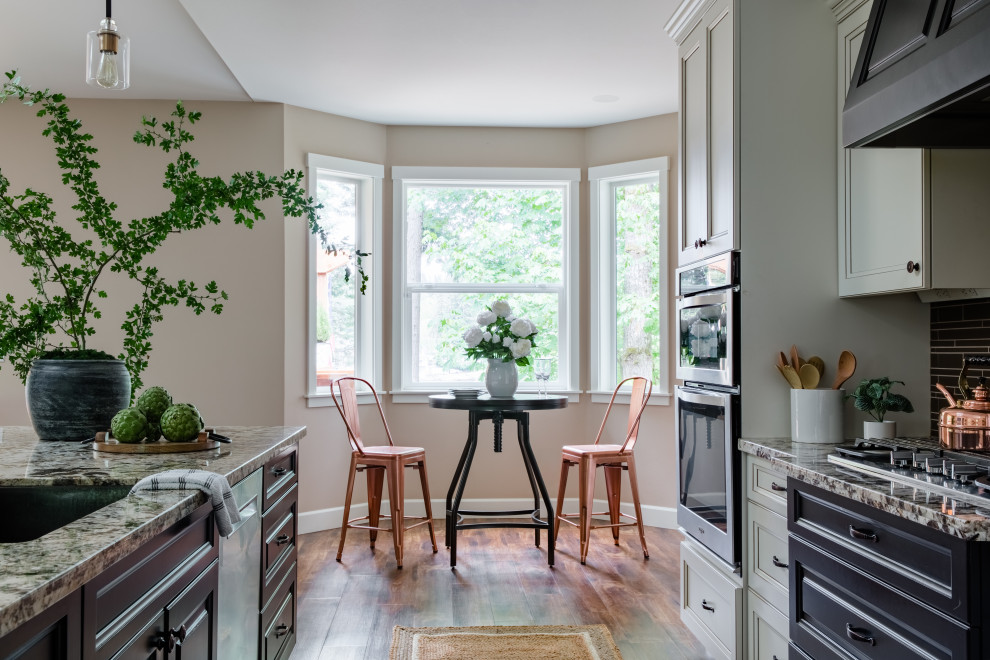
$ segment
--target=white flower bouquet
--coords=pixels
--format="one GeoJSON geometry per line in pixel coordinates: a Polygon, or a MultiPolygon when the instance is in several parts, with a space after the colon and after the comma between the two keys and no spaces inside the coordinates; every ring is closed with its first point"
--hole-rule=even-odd
{"type": "Polygon", "coordinates": [[[477,324],[470,327],[462,335],[467,346],[466,355],[477,360],[481,358],[496,359],[506,362],[514,361],[519,366],[525,366],[529,364],[528,356],[536,346],[535,337],[538,331],[535,325],[528,319],[513,315],[510,305],[504,300],[497,299],[476,317],[477,324]]]}

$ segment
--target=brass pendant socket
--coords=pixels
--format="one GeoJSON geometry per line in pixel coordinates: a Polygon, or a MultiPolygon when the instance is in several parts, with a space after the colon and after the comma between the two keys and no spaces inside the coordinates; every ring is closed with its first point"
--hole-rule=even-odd
{"type": "Polygon", "coordinates": [[[100,52],[111,52],[117,55],[117,50],[119,39],[119,35],[116,31],[108,30],[101,30],[98,34],[100,45],[100,52]]]}

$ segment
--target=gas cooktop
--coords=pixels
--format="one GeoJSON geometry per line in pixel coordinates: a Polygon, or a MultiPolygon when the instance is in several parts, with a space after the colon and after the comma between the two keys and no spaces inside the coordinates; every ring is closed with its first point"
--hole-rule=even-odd
{"type": "Polygon", "coordinates": [[[843,467],[883,478],[951,498],[960,504],[951,508],[957,513],[963,513],[962,509],[990,517],[990,455],[958,451],[944,450],[927,438],[898,438],[891,440],[857,440],[854,444],[838,445],[828,457],[829,462],[843,467]]]}

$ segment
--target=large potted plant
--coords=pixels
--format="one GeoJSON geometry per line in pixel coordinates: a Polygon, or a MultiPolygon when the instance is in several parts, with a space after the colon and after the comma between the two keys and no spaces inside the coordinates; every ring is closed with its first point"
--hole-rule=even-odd
{"type": "Polygon", "coordinates": [[[904,381],[895,381],[885,377],[873,379],[864,379],[859,383],[851,396],[854,400],[854,408],[869,413],[875,421],[864,421],[864,439],[874,438],[883,439],[896,437],[896,422],[892,420],[884,420],[886,413],[891,412],[913,412],[914,408],[910,401],[903,395],[889,392],[894,384],[904,384],[904,381]]]}
{"type": "MultiPolygon", "coordinates": [[[[186,278],[172,278],[146,261],[170,236],[221,222],[221,209],[232,211],[233,221],[248,228],[265,217],[259,203],[272,198],[280,199],[285,216],[305,217],[328,250],[347,249],[333,245],[318,223],[317,205],[305,195],[301,172],[293,170],[272,177],[260,172],[238,172],[227,178],[199,175],[198,162],[186,148],[194,139],[189,128],[200,119],[201,113],[187,110],[180,101],[167,122],[144,116],[133,141],[175,156],[165,169],[163,187],[175,195],[168,208],[153,216],[121,221],[116,216],[117,205],[105,197],[93,175],[98,166],[91,135],[84,133],[80,122],[71,117],[63,94],[28,89],[12,70],[0,88],[0,103],[12,98],[38,109],[37,116],[48,121],[42,133],[52,140],[64,183],[75,196],[74,210],[83,231],[78,237],[56,220],[52,196],[29,188],[19,194],[9,191],[10,183],[0,170],[0,235],[20,258],[33,293],[19,301],[13,294],[0,291],[0,355],[25,383],[29,412],[36,431],[42,439],[84,439],[107,427],[114,413],[128,404],[148,363],[154,324],[162,319],[164,307],[185,305],[198,315],[208,311],[220,315],[228,295],[213,281],[201,286],[186,278]],[[122,275],[140,284],[141,295],[127,311],[121,325],[124,335],[122,350],[113,355],[89,346],[95,332],[92,321],[102,317],[99,302],[108,296],[100,278],[110,272],[122,275]]],[[[362,254],[350,249],[363,284],[366,278],[360,263],[362,254]]]]}

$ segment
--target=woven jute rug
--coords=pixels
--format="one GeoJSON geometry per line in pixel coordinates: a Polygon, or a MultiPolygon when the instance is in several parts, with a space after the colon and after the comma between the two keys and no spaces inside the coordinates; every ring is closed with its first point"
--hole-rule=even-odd
{"type": "Polygon", "coordinates": [[[605,625],[587,625],[583,626],[493,626],[471,627],[435,627],[419,628],[395,626],[389,660],[478,660],[495,658],[499,660],[531,660],[535,658],[550,660],[621,660],[622,656],[605,625]]]}

